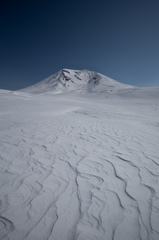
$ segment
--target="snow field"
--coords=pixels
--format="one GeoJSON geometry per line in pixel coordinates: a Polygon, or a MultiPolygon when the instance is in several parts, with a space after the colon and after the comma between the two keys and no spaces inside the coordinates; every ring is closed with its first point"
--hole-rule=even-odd
{"type": "Polygon", "coordinates": [[[32,95],[19,93],[1,92],[0,97],[0,218],[0,239],[7,240],[71,240],[75,239],[80,240],[113,240],[159,240],[159,130],[159,111],[156,101],[147,97],[147,101],[135,100],[126,101],[118,96],[114,98],[98,97],[88,95],[84,97],[78,95],[32,95]]]}

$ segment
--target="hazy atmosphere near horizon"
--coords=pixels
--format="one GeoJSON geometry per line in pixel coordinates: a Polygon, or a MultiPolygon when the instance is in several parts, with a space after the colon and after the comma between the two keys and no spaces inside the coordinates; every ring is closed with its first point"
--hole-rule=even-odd
{"type": "Polygon", "coordinates": [[[159,86],[159,0],[140,0],[128,1],[124,0],[104,1],[49,1],[5,1],[1,2],[0,11],[0,19],[1,23],[0,28],[1,35],[0,42],[0,89],[4,89],[15,90],[26,87],[40,81],[49,76],[64,68],[75,69],[88,69],[99,72],[120,82],[141,87],[150,87],[159,86]]]}

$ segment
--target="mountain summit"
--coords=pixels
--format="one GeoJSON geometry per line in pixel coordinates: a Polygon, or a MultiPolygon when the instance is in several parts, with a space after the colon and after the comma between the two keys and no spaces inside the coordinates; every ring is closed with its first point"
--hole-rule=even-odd
{"type": "Polygon", "coordinates": [[[81,93],[94,92],[112,92],[116,91],[120,89],[130,88],[130,86],[128,85],[123,84],[94,71],[86,70],[77,70],[63,69],[58,72],[43,80],[42,81],[31,86],[20,90],[19,91],[30,93],[34,93],[36,94],[49,92],[56,93],[60,93],[73,91],[77,91],[81,93]]]}

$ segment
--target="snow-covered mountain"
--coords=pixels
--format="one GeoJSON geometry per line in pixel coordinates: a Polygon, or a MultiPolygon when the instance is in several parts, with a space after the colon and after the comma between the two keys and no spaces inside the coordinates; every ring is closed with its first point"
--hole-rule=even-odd
{"type": "Polygon", "coordinates": [[[48,93],[46,92],[56,93],[69,92],[75,90],[82,93],[93,92],[104,92],[102,91],[110,92],[114,92],[120,89],[130,88],[131,86],[123,84],[94,71],[86,70],[77,70],[63,69],[55,74],[32,86],[19,90],[21,91],[29,93],[48,93]]]}
{"type": "Polygon", "coordinates": [[[25,92],[0,90],[0,240],[142,240],[159,240],[159,88],[136,88],[119,83],[100,74],[86,70],[82,71],[68,70],[64,69],[56,74],[31,87],[24,89],[25,92]],[[64,94],[51,94],[60,92],[64,94]],[[41,94],[29,94],[31,93],[43,93],[41,94]]]}

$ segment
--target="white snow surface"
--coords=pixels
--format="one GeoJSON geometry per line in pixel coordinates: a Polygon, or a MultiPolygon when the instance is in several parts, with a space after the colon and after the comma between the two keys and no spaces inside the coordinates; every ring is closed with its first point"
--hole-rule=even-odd
{"type": "MultiPolygon", "coordinates": [[[[103,88],[103,90],[87,92],[81,95],[81,91],[74,91],[70,93],[54,94],[31,94],[22,92],[0,91],[0,239],[7,240],[126,240],[159,240],[159,88],[142,88],[124,87],[114,81],[115,91],[113,92],[103,88]]],[[[35,85],[32,89],[37,93],[44,92],[44,87],[37,84],[37,91],[35,85]]]]}

